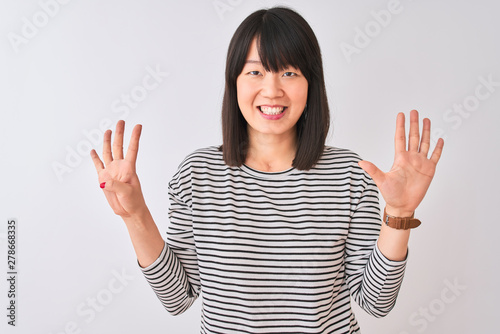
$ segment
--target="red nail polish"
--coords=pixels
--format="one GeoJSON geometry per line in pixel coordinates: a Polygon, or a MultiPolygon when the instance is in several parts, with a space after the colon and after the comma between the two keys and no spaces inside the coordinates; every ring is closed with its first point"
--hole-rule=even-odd
{"type": "Polygon", "coordinates": [[[105,183],[107,182],[104,182],[100,184],[100,188],[105,188],[105,183]]]}

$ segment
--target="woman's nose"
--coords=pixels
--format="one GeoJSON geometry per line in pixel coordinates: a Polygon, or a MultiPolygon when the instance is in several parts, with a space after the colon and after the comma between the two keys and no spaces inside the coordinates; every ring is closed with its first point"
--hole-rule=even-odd
{"type": "Polygon", "coordinates": [[[284,94],[282,85],[279,79],[280,79],[278,74],[270,72],[267,72],[262,82],[261,94],[265,97],[269,98],[273,98],[280,97],[284,94]]]}

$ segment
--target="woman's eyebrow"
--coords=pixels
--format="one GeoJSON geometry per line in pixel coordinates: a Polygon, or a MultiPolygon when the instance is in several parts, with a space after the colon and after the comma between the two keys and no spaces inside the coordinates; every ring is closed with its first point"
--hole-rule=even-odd
{"type": "Polygon", "coordinates": [[[247,63],[254,64],[261,64],[261,61],[260,60],[256,60],[248,59],[250,60],[246,60],[246,65],[247,63]]]}

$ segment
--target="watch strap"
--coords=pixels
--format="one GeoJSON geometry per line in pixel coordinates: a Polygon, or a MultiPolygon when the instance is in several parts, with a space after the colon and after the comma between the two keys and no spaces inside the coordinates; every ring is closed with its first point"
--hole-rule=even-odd
{"type": "Polygon", "coordinates": [[[386,212],[385,207],[384,209],[384,216],[383,220],[386,225],[392,228],[397,229],[401,229],[405,230],[414,228],[418,227],[421,223],[422,222],[418,219],[414,218],[414,212],[411,217],[397,217],[389,216],[386,212]]]}

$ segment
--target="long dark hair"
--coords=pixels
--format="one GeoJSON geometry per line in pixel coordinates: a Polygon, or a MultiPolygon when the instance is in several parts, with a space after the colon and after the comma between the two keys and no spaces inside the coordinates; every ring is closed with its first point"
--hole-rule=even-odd
{"type": "Polygon", "coordinates": [[[296,125],[297,131],[297,150],[293,165],[296,169],[307,170],[314,166],[323,152],[330,121],[328,104],[325,87],[322,61],[320,49],[315,35],[311,28],[301,15],[288,8],[280,7],[275,7],[270,9],[256,11],[246,18],[237,29],[232,38],[228,50],[225,75],[225,89],[222,107],[222,123],[223,141],[222,150],[225,163],[230,166],[240,166],[245,162],[248,149],[248,142],[247,123],[238,107],[236,81],[244,66],[251,43],[256,36],[257,46],[262,64],[266,71],[277,72],[291,66],[298,68],[308,81],[308,92],[306,108],[296,125]]]}

